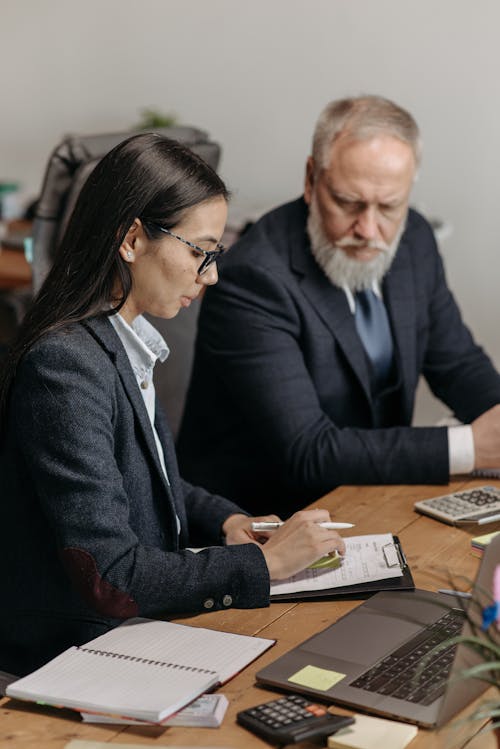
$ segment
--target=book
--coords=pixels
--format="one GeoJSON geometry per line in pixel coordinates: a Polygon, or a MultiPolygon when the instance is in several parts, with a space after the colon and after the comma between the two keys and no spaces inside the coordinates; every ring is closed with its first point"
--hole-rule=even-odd
{"type": "Polygon", "coordinates": [[[495,531],[490,533],[475,537],[471,539],[471,553],[475,556],[481,558],[486,547],[494,537],[500,534],[500,531],[495,531]]]}
{"type": "MultiPolygon", "coordinates": [[[[224,694],[205,694],[198,698],[171,717],[166,719],[162,724],[167,727],[172,726],[179,726],[216,727],[220,726],[228,706],[228,701],[224,694]]],[[[144,725],[144,721],[130,718],[121,718],[105,715],[81,712],[82,722],[91,723],[126,725],[144,725]]]]}
{"type": "Polygon", "coordinates": [[[231,678],[276,642],[268,639],[234,634],[168,622],[145,619],[130,619],[123,624],[82,646],[70,648],[31,674],[14,682],[7,687],[6,693],[9,697],[83,711],[137,719],[159,724],[205,692],[231,678]]]}
{"type": "Polygon", "coordinates": [[[328,738],[328,749],[404,749],[417,734],[417,727],[409,724],[400,722],[356,714],[355,723],[337,732],[328,738]]]}
{"type": "Polygon", "coordinates": [[[340,559],[336,558],[324,564],[317,563],[285,580],[271,581],[271,600],[299,600],[303,598],[328,597],[368,593],[391,589],[406,590],[414,589],[414,583],[398,539],[390,533],[345,537],[346,552],[340,559]]]}

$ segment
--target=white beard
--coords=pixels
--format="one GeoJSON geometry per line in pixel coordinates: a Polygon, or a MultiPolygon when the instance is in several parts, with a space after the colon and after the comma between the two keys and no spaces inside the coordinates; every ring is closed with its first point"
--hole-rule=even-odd
{"type": "Polygon", "coordinates": [[[307,230],[310,240],[312,253],[319,265],[333,284],[341,288],[346,287],[353,293],[360,290],[371,288],[374,282],[380,283],[391,265],[406,224],[406,215],[402,221],[390,246],[378,241],[367,241],[357,240],[350,237],[343,237],[335,243],[331,242],[324,232],[316,197],[313,193],[309,209],[309,214],[307,222],[307,230]],[[356,245],[376,248],[381,251],[370,261],[360,261],[347,255],[342,247],[356,245]]]}

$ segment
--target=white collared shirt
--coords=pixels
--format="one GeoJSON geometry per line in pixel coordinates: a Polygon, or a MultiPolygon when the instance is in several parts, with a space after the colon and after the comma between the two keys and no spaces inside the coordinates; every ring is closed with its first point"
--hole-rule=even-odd
{"type": "MultiPolygon", "coordinates": [[[[348,286],[344,285],[342,288],[347,298],[350,310],[353,315],[355,314],[356,306],[356,302],[354,294],[348,286]]],[[[379,299],[383,300],[381,291],[380,286],[377,280],[372,280],[371,288],[374,293],[379,299]]]]}
{"type": "MultiPolygon", "coordinates": [[[[448,443],[449,469],[450,475],[469,473],[473,470],[474,466],[475,456],[473,434],[472,429],[470,425],[448,426],[448,443]]],[[[342,287],[347,299],[351,313],[355,315],[356,303],[353,292],[346,286],[342,287]]],[[[378,281],[374,280],[371,288],[376,296],[382,299],[381,289],[378,281]]]]}
{"type": "Polygon", "coordinates": [[[141,315],[135,318],[131,327],[119,313],[110,316],[109,319],[121,341],[125,349],[144,401],[151,425],[159,458],[167,482],[169,485],[163,450],[155,425],[155,390],[153,380],[153,370],[157,360],[164,362],[170,353],[166,342],[157,330],[141,315]]]}

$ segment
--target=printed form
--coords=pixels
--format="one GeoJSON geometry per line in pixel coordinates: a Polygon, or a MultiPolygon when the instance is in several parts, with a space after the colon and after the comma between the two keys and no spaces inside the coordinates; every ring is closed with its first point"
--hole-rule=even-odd
{"type": "Polygon", "coordinates": [[[325,566],[317,564],[287,579],[278,581],[271,581],[271,595],[285,594],[334,588],[403,576],[398,554],[392,534],[375,534],[349,537],[345,538],[346,550],[344,557],[333,558],[330,567],[327,560],[325,566]]]}

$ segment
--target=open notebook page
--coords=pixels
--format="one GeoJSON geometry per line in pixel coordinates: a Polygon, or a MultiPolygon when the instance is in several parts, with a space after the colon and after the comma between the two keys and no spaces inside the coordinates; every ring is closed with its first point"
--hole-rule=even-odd
{"type": "Polygon", "coordinates": [[[78,709],[139,718],[143,720],[159,721],[176,711],[218,682],[227,680],[273,644],[273,640],[237,635],[153,620],[134,619],[78,648],[71,648],[32,674],[8,686],[8,696],[78,709]]]}
{"type": "Polygon", "coordinates": [[[142,619],[130,619],[119,627],[87,643],[86,648],[98,649],[148,659],[156,659],[192,667],[211,670],[217,673],[220,682],[225,682],[272,645],[275,641],[257,637],[252,637],[162,621],[142,619]]]}
{"type": "Polygon", "coordinates": [[[114,657],[102,656],[75,647],[69,649],[32,674],[10,685],[8,689],[9,696],[47,704],[116,715],[133,717],[154,722],[159,721],[178,710],[218,681],[217,673],[193,672],[114,657]]]}

